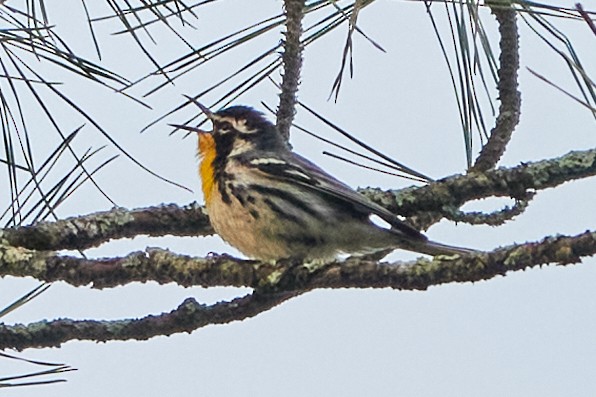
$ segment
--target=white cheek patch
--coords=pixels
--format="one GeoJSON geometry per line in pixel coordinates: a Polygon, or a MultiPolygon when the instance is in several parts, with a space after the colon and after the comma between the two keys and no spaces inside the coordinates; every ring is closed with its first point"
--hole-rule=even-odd
{"type": "Polygon", "coordinates": [[[391,224],[384,220],[382,218],[375,214],[373,214],[369,216],[370,221],[377,226],[383,229],[391,229],[391,224]]]}
{"type": "Polygon", "coordinates": [[[229,156],[234,156],[254,150],[254,145],[251,143],[245,140],[241,139],[236,139],[234,143],[234,145],[230,153],[229,152],[229,156]]]}

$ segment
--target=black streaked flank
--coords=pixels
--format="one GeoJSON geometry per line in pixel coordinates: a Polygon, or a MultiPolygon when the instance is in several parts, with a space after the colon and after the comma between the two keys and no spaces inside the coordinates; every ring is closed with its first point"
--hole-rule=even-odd
{"type": "Polygon", "coordinates": [[[231,200],[227,190],[226,190],[220,183],[218,187],[219,189],[222,201],[227,205],[229,205],[231,204],[231,200]]]}
{"type": "Polygon", "coordinates": [[[229,190],[234,197],[239,201],[242,206],[246,206],[246,189],[242,186],[238,186],[232,183],[228,183],[227,185],[229,190]]]}
{"type": "MultiPolygon", "coordinates": [[[[248,186],[248,189],[256,191],[266,197],[269,196],[274,196],[279,198],[315,217],[321,218],[324,214],[317,212],[315,207],[301,199],[294,196],[290,193],[284,190],[260,185],[253,184],[248,186]]],[[[335,208],[349,214],[354,218],[364,220],[370,216],[370,211],[357,203],[351,202],[324,192],[319,192],[319,196],[330,204],[331,208],[335,208]]]]}
{"type": "Polygon", "coordinates": [[[299,209],[312,216],[319,217],[321,216],[310,204],[297,197],[286,191],[281,189],[269,187],[261,185],[254,184],[248,186],[248,190],[249,189],[261,194],[265,197],[275,197],[279,198],[283,200],[294,207],[299,209]]]}
{"type": "Polygon", "coordinates": [[[264,205],[265,204],[274,212],[280,217],[300,225],[305,226],[305,225],[304,221],[293,214],[291,214],[285,211],[276,204],[271,200],[269,198],[265,198],[263,201],[264,205]]]}

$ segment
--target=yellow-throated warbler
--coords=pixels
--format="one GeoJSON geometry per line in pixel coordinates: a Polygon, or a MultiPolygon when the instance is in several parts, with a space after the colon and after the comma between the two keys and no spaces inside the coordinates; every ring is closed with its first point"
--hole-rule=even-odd
{"type": "Polygon", "coordinates": [[[398,248],[433,255],[467,254],[474,251],[430,241],[418,231],[401,221],[393,214],[336,179],[308,160],[292,152],[275,127],[259,112],[249,107],[235,106],[214,113],[197,103],[213,124],[213,131],[204,131],[197,128],[178,126],[198,133],[199,142],[198,151],[201,159],[200,173],[205,201],[212,226],[223,239],[249,257],[264,260],[275,260],[284,258],[317,259],[330,259],[341,253],[369,253],[382,250],[398,248]],[[391,228],[381,228],[370,220],[374,214],[390,224],[391,228]]]}

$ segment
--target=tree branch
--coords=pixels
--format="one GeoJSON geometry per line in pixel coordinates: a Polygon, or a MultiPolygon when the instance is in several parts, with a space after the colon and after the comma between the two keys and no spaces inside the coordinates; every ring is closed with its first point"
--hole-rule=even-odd
{"type": "Polygon", "coordinates": [[[499,226],[514,218],[516,216],[521,214],[526,210],[535,194],[529,190],[524,198],[515,198],[514,206],[506,206],[502,209],[487,213],[485,212],[472,211],[466,212],[454,207],[444,206],[440,212],[436,211],[430,212],[419,212],[418,214],[408,217],[407,221],[418,229],[423,230],[427,229],[444,218],[457,223],[467,223],[473,225],[480,225],[499,226]]]}
{"type": "Polygon", "coordinates": [[[284,50],[282,58],[284,69],[281,87],[280,100],[277,112],[277,121],[276,123],[278,130],[287,141],[289,138],[290,129],[296,110],[296,95],[299,83],[302,63],[302,45],[301,41],[302,27],[302,21],[304,14],[305,0],[284,0],[284,5],[286,17],[286,26],[285,39],[283,44],[284,50]]]}
{"type": "Polygon", "coordinates": [[[431,224],[437,220],[431,215],[435,213],[448,213],[469,201],[490,197],[508,197],[523,199],[527,198],[527,194],[534,190],[542,190],[554,187],[566,182],[596,175],[596,148],[583,151],[573,151],[560,157],[531,163],[523,163],[519,166],[511,168],[500,168],[480,173],[470,173],[466,175],[457,175],[445,178],[421,187],[411,187],[406,189],[386,191],[377,188],[361,190],[369,198],[393,212],[409,218],[414,216],[419,217],[421,221],[416,226],[422,229],[429,226],[425,219],[425,214],[431,214],[430,218],[431,224]]]}
{"type": "Polygon", "coordinates": [[[158,248],[148,248],[144,251],[133,252],[123,257],[92,259],[57,254],[50,251],[37,251],[19,247],[13,247],[0,244],[0,276],[32,277],[49,282],[63,281],[75,286],[89,285],[99,289],[124,285],[133,282],[155,281],[161,284],[173,282],[185,287],[194,286],[212,287],[216,286],[259,287],[259,279],[265,279],[278,270],[277,266],[246,260],[240,260],[227,255],[211,255],[204,259],[177,254],[158,248]]]}
{"type": "MultiPolygon", "coordinates": [[[[322,265],[285,263],[263,264],[226,257],[224,261],[210,261],[211,269],[189,269],[185,272],[175,271],[176,275],[185,273],[181,280],[173,280],[183,285],[189,280],[188,275],[197,271],[196,277],[201,278],[207,273],[215,276],[213,281],[219,285],[247,285],[252,282],[257,292],[228,302],[220,302],[210,306],[202,305],[189,298],[179,307],[170,313],[138,319],[106,321],[60,319],[52,321],[43,321],[26,325],[0,325],[0,349],[55,346],[72,339],[101,341],[133,339],[144,340],[153,336],[192,331],[209,324],[221,324],[244,319],[270,309],[287,299],[316,288],[389,288],[411,290],[424,290],[433,285],[455,282],[468,282],[489,279],[507,272],[526,269],[545,264],[556,263],[563,265],[580,262],[582,257],[596,254],[596,232],[586,232],[580,235],[549,237],[540,242],[515,245],[491,252],[464,256],[438,256],[431,259],[419,259],[414,262],[381,263],[365,258],[350,258],[344,262],[334,262],[322,265]]],[[[0,256],[0,261],[7,256],[5,250],[0,256]]],[[[63,274],[73,273],[71,269],[63,274]]]]}
{"type": "Polygon", "coordinates": [[[130,238],[143,234],[151,236],[162,236],[166,235],[187,236],[210,235],[214,233],[204,208],[195,202],[182,207],[173,204],[130,210],[122,208],[115,208],[111,210],[78,217],[74,217],[54,222],[44,222],[29,226],[0,230],[0,239],[6,240],[10,245],[39,250],[85,249],[97,246],[112,239],[130,238]]]}
{"type": "Polygon", "coordinates": [[[45,282],[62,281],[78,286],[91,284],[95,288],[113,287],[133,282],[155,281],[161,284],[173,282],[185,287],[192,286],[214,287],[219,286],[250,287],[262,292],[306,291],[315,288],[348,288],[390,287],[397,289],[425,289],[432,285],[447,283],[488,279],[511,270],[519,270],[543,264],[554,263],[565,264],[578,262],[580,257],[593,255],[596,251],[596,233],[588,232],[575,236],[548,237],[540,242],[513,245],[493,251],[462,256],[437,256],[431,259],[420,258],[409,262],[381,263],[370,257],[353,257],[345,261],[334,261],[324,264],[303,263],[287,260],[270,263],[239,259],[226,255],[216,255],[205,258],[199,258],[176,254],[163,249],[149,248],[143,252],[135,252],[123,257],[96,259],[79,258],[0,245],[0,276],[29,276],[45,282]]]}
{"type": "Polygon", "coordinates": [[[210,324],[223,324],[248,318],[270,309],[297,294],[294,293],[266,295],[252,294],[237,298],[229,302],[225,301],[210,305],[199,304],[192,298],[187,298],[176,310],[158,315],[150,315],[141,319],[129,319],[106,321],[61,319],[50,321],[42,321],[26,325],[17,324],[12,326],[0,325],[0,349],[10,348],[20,350],[27,348],[57,347],[70,340],[91,340],[95,341],[122,340],[146,340],[155,336],[185,332],[189,333],[197,329],[210,324]]]}
{"type": "Polygon", "coordinates": [[[590,13],[585,11],[581,3],[575,3],[575,8],[579,13],[593,33],[596,35],[596,26],[594,22],[590,16],[590,13]]]}
{"type": "Polygon", "coordinates": [[[491,169],[496,165],[503,154],[514,130],[519,122],[520,117],[521,95],[518,89],[519,49],[519,40],[515,9],[509,1],[493,0],[490,6],[499,24],[500,42],[500,64],[498,72],[498,82],[497,87],[501,104],[494,128],[491,131],[489,139],[482,149],[471,171],[481,172],[491,169]]]}
{"type": "MultiPolygon", "coordinates": [[[[456,219],[457,209],[468,201],[490,197],[511,197],[520,201],[527,200],[532,191],[555,187],[565,182],[596,175],[596,149],[574,151],[557,158],[522,164],[516,167],[491,170],[481,174],[475,173],[451,176],[424,186],[386,191],[376,188],[361,189],[360,191],[372,200],[395,213],[407,217],[418,229],[425,229],[444,217],[456,219]]],[[[172,235],[181,236],[203,236],[213,234],[205,209],[195,203],[182,207],[173,204],[128,211],[120,208],[55,222],[46,222],[28,226],[0,230],[0,241],[4,240],[6,244],[40,250],[85,249],[117,238],[132,237],[144,234],[154,236],[172,235]]],[[[458,221],[470,221],[465,216],[458,221]]]]}

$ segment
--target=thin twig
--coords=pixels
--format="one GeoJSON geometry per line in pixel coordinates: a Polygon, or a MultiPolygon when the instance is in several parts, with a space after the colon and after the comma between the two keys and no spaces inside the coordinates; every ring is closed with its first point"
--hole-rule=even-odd
{"type": "Polygon", "coordinates": [[[596,107],[592,106],[587,102],[572,94],[567,90],[556,84],[544,76],[536,72],[528,67],[527,70],[533,75],[565,95],[573,100],[579,104],[585,107],[592,112],[596,114],[596,107]]]}
{"type": "Polygon", "coordinates": [[[589,13],[585,11],[581,3],[576,3],[575,6],[576,10],[578,11],[580,15],[588,25],[588,26],[592,31],[596,36],[596,26],[593,19],[591,18],[589,13]]]}
{"type": "Polygon", "coordinates": [[[498,21],[500,37],[500,54],[497,86],[500,100],[500,107],[495,126],[491,131],[489,139],[482,149],[471,170],[481,172],[493,168],[498,162],[505,151],[514,130],[519,122],[520,117],[521,95],[518,89],[519,49],[519,38],[516,17],[516,11],[511,5],[505,6],[506,2],[495,2],[492,11],[498,21]]]}
{"type": "Polygon", "coordinates": [[[277,126],[278,130],[287,141],[289,138],[290,129],[296,110],[296,95],[299,83],[302,64],[302,53],[303,47],[301,42],[302,26],[302,21],[304,14],[304,10],[305,0],[284,0],[286,23],[285,39],[283,44],[284,50],[282,57],[283,65],[283,78],[281,86],[280,100],[277,112],[277,126]]]}

